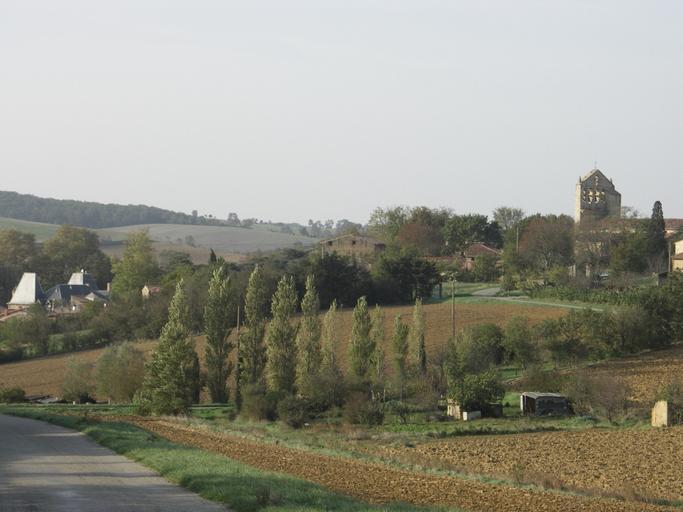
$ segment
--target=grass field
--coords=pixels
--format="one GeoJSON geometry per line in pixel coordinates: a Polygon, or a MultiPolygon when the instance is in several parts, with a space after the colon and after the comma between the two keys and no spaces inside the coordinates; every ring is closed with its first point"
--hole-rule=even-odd
{"type": "Polygon", "coordinates": [[[270,230],[217,226],[174,225],[172,224],[148,224],[101,229],[97,231],[102,239],[119,240],[125,240],[131,232],[142,230],[148,230],[150,237],[160,243],[184,243],[187,236],[191,236],[199,247],[212,248],[217,251],[246,253],[260,250],[269,251],[294,246],[298,244],[305,246],[313,245],[317,240],[309,237],[274,232],[270,230]]]}
{"type": "Polygon", "coordinates": [[[38,241],[42,241],[51,237],[59,229],[58,225],[36,222],[0,217],[0,230],[8,230],[12,229],[23,232],[34,234],[38,241]]]}
{"type": "MultiPolygon", "coordinates": [[[[315,244],[318,239],[302,236],[278,232],[275,227],[266,225],[252,228],[243,228],[223,226],[180,225],[170,224],[145,224],[93,230],[100,236],[105,250],[114,253],[120,245],[106,243],[124,241],[130,233],[145,229],[149,231],[150,236],[158,246],[164,245],[193,254],[197,249],[208,254],[210,248],[221,254],[241,253],[243,254],[258,251],[268,251],[297,246],[307,247],[315,244]],[[186,244],[186,237],[192,237],[195,248],[186,244]]],[[[34,234],[39,242],[51,237],[59,229],[58,225],[5,218],[0,218],[0,230],[13,229],[34,234]]],[[[157,252],[164,248],[157,247],[157,252]]]]}

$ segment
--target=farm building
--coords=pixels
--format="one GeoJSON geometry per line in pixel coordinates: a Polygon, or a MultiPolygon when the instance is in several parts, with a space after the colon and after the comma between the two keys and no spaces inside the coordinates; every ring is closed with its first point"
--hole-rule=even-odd
{"type": "Polygon", "coordinates": [[[17,286],[13,291],[11,299],[7,306],[9,311],[16,310],[26,309],[35,304],[43,304],[46,299],[46,295],[42,288],[37,274],[28,272],[23,274],[17,286]]]}
{"type": "Polygon", "coordinates": [[[162,287],[158,285],[146,285],[142,288],[141,292],[143,300],[144,299],[148,299],[152,296],[156,295],[162,292],[162,287]]]}
{"type": "Polygon", "coordinates": [[[502,256],[502,252],[483,243],[475,243],[470,245],[461,253],[463,264],[463,268],[469,271],[473,270],[477,258],[489,256],[500,260],[502,256]]]}
{"type": "Polygon", "coordinates": [[[547,415],[560,415],[569,413],[569,403],[565,396],[555,393],[523,392],[520,397],[520,407],[523,414],[540,416],[547,415]]]}
{"type": "Polygon", "coordinates": [[[683,239],[674,244],[674,253],[672,257],[672,270],[677,271],[683,271],[683,239]]]}
{"type": "Polygon", "coordinates": [[[671,237],[681,233],[683,233],[683,219],[665,219],[665,231],[667,237],[671,237]]]}
{"type": "Polygon", "coordinates": [[[325,254],[336,253],[342,255],[351,257],[358,260],[369,261],[374,259],[386,249],[386,244],[379,240],[371,237],[351,234],[347,234],[336,238],[321,241],[319,244],[321,249],[321,254],[325,254]]]}

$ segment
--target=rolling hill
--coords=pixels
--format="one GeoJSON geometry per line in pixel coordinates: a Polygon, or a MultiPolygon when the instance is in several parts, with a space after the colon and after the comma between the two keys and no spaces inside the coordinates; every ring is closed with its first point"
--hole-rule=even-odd
{"type": "MultiPolygon", "coordinates": [[[[238,260],[240,255],[258,251],[271,251],[284,248],[298,247],[309,247],[315,244],[319,239],[297,235],[278,232],[276,226],[260,225],[249,228],[176,224],[144,224],[92,230],[100,236],[103,251],[112,257],[120,257],[124,248],[123,243],[131,232],[147,229],[154,242],[154,246],[157,251],[172,250],[189,253],[195,263],[207,262],[210,249],[213,248],[217,255],[231,261],[238,260]]],[[[34,234],[39,242],[50,238],[59,229],[59,225],[0,217],[0,230],[11,229],[34,234]]]]}

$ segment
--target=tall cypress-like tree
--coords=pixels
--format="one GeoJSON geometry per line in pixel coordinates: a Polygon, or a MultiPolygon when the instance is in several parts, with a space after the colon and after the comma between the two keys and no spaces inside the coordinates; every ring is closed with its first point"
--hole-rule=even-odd
{"type": "Polygon", "coordinates": [[[141,391],[136,396],[135,403],[139,412],[143,414],[179,414],[187,412],[191,404],[197,397],[199,387],[198,360],[187,325],[186,298],[182,279],[177,285],[175,293],[169,307],[168,321],[164,326],[157,346],[145,368],[145,375],[141,391]]]}
{"type": "Polygon", "coordinates": [[[323,319],[321,334],[321,371],[325,373],[335,373],[339,372],[339,366],[336,354],[338,339],[339,325],[336,300],[333,300],[323,319]]]}
{"type": "Polygon", "coordinates": [[[269,391],[293,393],[296,374],[296,343],[297,327],[292,324],[292,318],[296,311],[297,297],[294,281],[291,276],[283,276],[279,282],[276,292],[273,296],[271,308],[272,318],[268,328],[266,339],[266,350],[267,354],[265,370],[267,387],[269,391]]]}
{"type": "Polygon", "coordinates": [[[204,313],[204,328],[206,336],[206,347],[205,352],[207,371],[207,384],[213,403],[226,403],[229,398],[229,392],[227,381],[233,369],[233,365],[229,358],[230,354],[234,347],[233,343],[228,339],[231,332],[230,299],[230,280],[224,267],[222,266],[213,271],[209,285],[207,300],[204,313]]]}
{"type": "Polygon", "coordinates": [[[395,317],[394,331],[392,339],[393,357],[394,363],[396,370],[397,377],[399,381],[400,399],[403,400],[403,396],[406,377],[407,377],[409,344],[408,341],[409,329],[407,325],[403,323],[400,314],[395,317]]]}
{"type": "Polygon", "coordinates": [[[243,385],[254,385],[261,381],[266,358],[266,352],[264,342],[265,324],[264,311],[267,301],[264,276],[261,266],[257,265],[252,272],[249,278],[245,298],[244,315],[244,328],[240,334],[240,346],[238,355],[240,359],[240,380],[243,385]]]}
{"type": "Polygon", "coordinates": [[[383,345],[385,336],[385,317],[383,312],[378,304],[371,314],[371,324],[370,337],[374,346],[374,349],[370,357],[371,369],[371,375],[374,385],[379,388],[383,388],[384,382],[385,356],[383,345]]]}
{"type": "Polygon", "coordinates": [[[667,249],[666,232],[665,222],[662,205],[660,201],[656,201],[653,206],[652,214],[648,224],[647,233],[648,233],[649,251],[652,256],[659,257],[666,253],[667,249]]]}
{"type": "Polygon", "coordinates": [[[371,358],[375,350],[375,343],[371,336],[371,329],[372,325],[366,298],[361,296],[358,300],[353,312],[353,321],[350,341],[349,346],[350,366],[351,374],[356,380],[365,381],[369,380],[371,364],[371,358]]]}
{"type": "Polygon", "coordinates": [[[427,357],[425,343],[425,325],[424,312],[422,306],[422,299],[416,299],[413,311],[413,321],[410,330],[410,343],[414,352],[414,362],[417,372],[422,376],[426,375],[427,369],[427,357]]]}
{"type": "Polygon", "coordinates": [[[301,308],[303,316],[297,335],[297,367],[296,380],[298,393],[309,396],[315,383],[316,377],[320,370],[322,356],[321,351],[321,323],[319,315],[320,306],[318,293],[315,288],[314,277],[309,275],[306,281],[306,291],[301,303],[301,308]]]}

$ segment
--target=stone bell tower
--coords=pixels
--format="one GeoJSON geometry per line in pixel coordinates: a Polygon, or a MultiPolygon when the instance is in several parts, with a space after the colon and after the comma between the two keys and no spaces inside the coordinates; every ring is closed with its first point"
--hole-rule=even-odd
{"type": "Polygon", "coordinates": [[[597,221],[608,217],[617,218],[621,217],[621,195],[616,189],[611,179],[608,179],[599,169],[595,168],[588,174],[580,178],[576,186],[575,209],[575,222],[580,223],[585,220],[597,221]]]}

